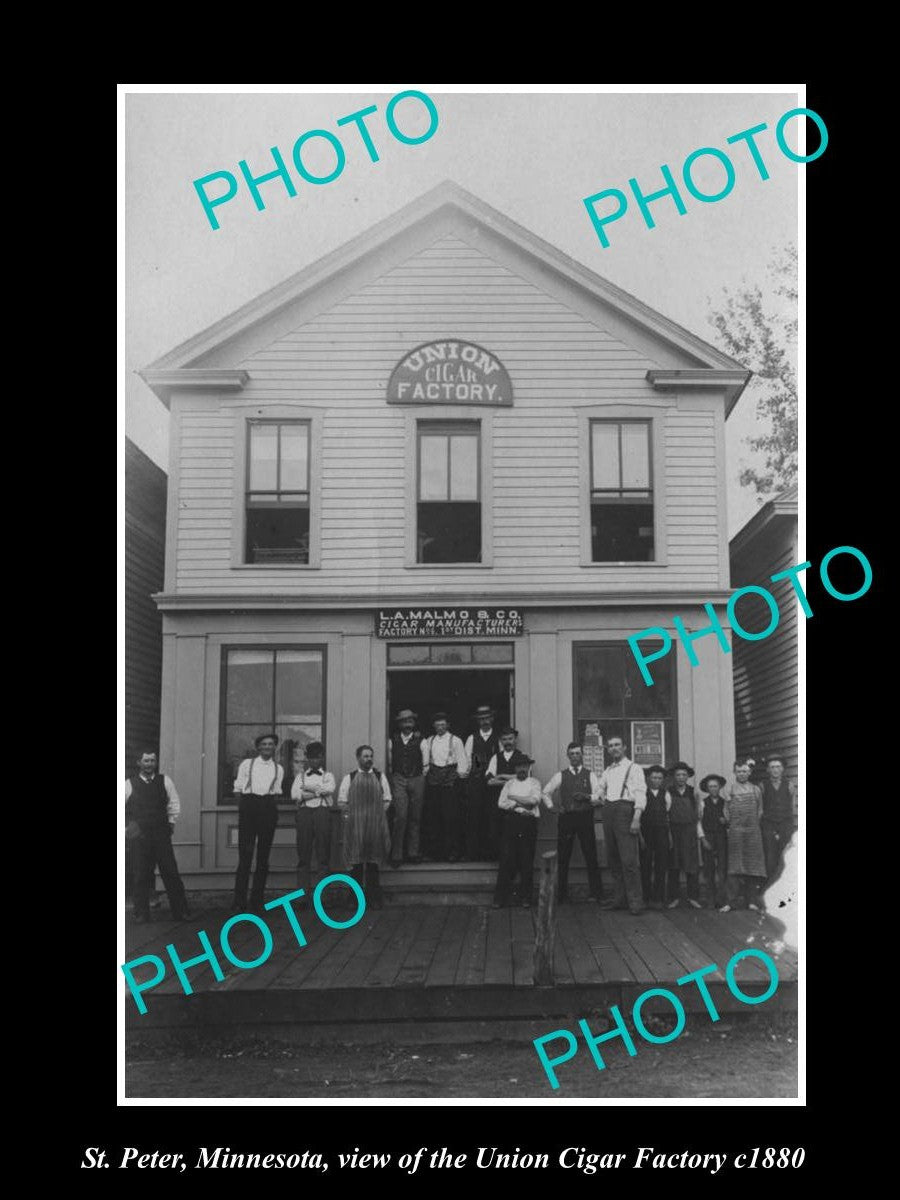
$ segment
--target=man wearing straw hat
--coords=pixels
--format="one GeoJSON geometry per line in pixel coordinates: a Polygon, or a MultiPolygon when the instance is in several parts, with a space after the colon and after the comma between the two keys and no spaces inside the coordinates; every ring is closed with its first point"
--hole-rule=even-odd
{"type": "Polygon", "coordinates": [[[396,718],[397,730],[390,740],[388,767],[393,798],[393,823],[391,865],[397,868],[405,858],[412,863],[421,863],[420,835],[425,782],[421,746],[421,734],[416,730],[417,714],[409,708],[400,710],[396,718]],[[404,846],[408,833],[408,845],[404,855],[404,846]]]}

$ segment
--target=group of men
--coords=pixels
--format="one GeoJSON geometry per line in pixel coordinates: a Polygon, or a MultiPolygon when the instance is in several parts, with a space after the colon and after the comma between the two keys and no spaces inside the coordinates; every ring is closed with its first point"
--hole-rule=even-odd
{"type": "MultiPolygon", "coordinates": [[[[581,744],[572,741],[566,749],[567,764],[543,786],[530,774],[533,760],[517,746],[518,732],[510,726],[494,730],[495,711],[483,704],[474,715],[478,729],[464,742],[450,731],[446,712],[433,714],[433,732],[425,738],[417,729],[417,713],[401,709],[389,747],[387,773],[376,768],[373,747],[364,744],[356,749],[357,766],[338,783],[326,766],[323,744],[315,741],[293,751],[291,794],[296,810],[297,884],[310,897],[314,856],[319,873],[349,869],[375,907],[382,903],[381,868],[423,861],[499,861],[493,905],[531,904],[535,845],[541,808],[557,811],[558,901],[569,902],[569,868],[576,838],[587,869],[589,895],[603,907],[643,912],[645,897],[654,908],[679,902],[680,872],[685,873],[688,903],[699,907],[696,883],[698,839],[705,843],[703,813],[686,781],[692,772],[686,763],[675,763],[668,788],[662,766],[644,768],[628,759],[620,736],[605,740],[608,764],[600,775],[585,768],[581,744]],[[594,829],[595,809],[599,807],[614,895],[604,900],[594,829]]],[[[172,780],[157,773],[156,752],[145,749],[138,760],[138,772],[126,782],[126,829],[135,854],[134,919],[147,921],[154,870],[159,867],[175,920],[189,915],[171,844],[171,834],[181,806],[172,780]]],[[[262,911],[271,847],[286,789],[284,767],[277,760],[278,735],[266,732],[255,739],[256,754],[241,761],[233,788],[238,804],[238,858],[233,901],[235,911],[262,911]]],[[[785,825],[768,838],[774,857],[790,835],[785,825]]]]}

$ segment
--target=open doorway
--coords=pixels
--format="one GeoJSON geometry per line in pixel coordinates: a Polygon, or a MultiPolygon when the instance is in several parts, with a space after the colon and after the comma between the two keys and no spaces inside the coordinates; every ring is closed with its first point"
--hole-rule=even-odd
{"type": "Polygon", "coordinates": [[[409,707],[419,715],[419,727],[424,737],[431,733],[433,712],[440,711],[447,712],[451,731],[464,741],[477,728],[472,714],[479,705],[488,704],[496,711],[496,729],[509,724],[513,717],[512,670],[501,668],[475,668],[440,667],[404,670],[395,668],[388,671],[388,713],[392,731],[396,712],[409,707]]]}

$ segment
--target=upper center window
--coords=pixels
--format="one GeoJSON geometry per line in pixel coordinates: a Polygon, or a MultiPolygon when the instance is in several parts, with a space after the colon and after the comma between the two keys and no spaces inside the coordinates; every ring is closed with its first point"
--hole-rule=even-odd
{"type": "Polygon", "coordinates": [[[476,422],[441,423],[421,421],[418,428],[417,554],[419,563],[477,563],[481,562],[480,425],[476,422]]]}
{"type": "Polygon", "coordinates": [[[253,563],[309,562],[310,527],[309,486],[309,422],[250,422],[249,430],[248,477],[246,513],[246,562],[253,563]]]}
{"type": "Polygon", "coordinates": [[[592,562],[629,562],[652,561],[654,556],[654,507],[650,447],[650,421],[629,421],[597,420],[591,422],[591,493],[590,498],[592,562]]]}

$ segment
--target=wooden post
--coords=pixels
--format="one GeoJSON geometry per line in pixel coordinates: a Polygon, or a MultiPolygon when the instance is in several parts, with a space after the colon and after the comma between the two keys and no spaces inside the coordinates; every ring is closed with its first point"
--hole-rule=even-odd
{"type": "Polygon", "coordinates": [[[542,859],[533,965],[533,978],[535,986],[554,986],[553,966],[556,931],[557,850],[542,853],[542,859]]]}

